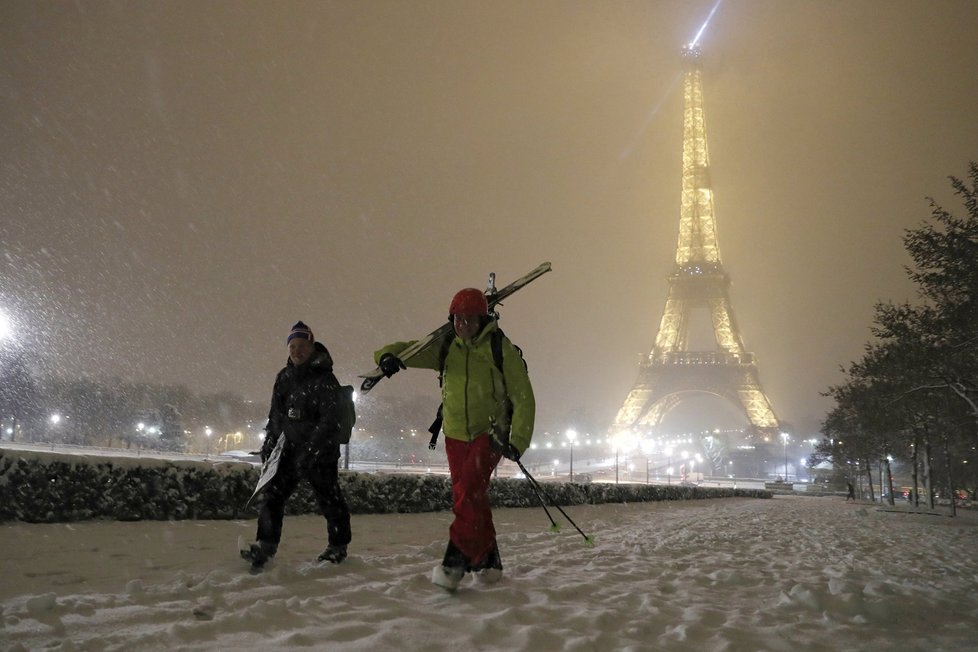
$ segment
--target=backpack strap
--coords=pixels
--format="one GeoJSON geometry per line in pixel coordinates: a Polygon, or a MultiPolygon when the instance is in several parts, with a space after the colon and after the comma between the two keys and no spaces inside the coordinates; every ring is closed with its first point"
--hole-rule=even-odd
{"type": "Polygon", "coordinates": [[[454,334],[448,334],[442,341],[439,348],[438,367],[438,373],[439,389],[443,386],[446,359],[452,342],[454,339],[454,334]]]}
{"type": "Polygon", "coordinates": [[[490,341],[494,364],[503,376],[503,383],[505,388],[505,375],[503,369],[503,363],[502,340],[505,334],[498,327],[491,335],[491,341],[490,341]]]}
{"type": "MultiPolygon", "coordinates": [[[[428,446],[429,450],[435,450],[443,422],[443,404],[439,404],[437,410],[435,419],[429,427],[428,431],[431,435],[428,446]]],[[[443,386],[445,363],[450,346],[454,338],[453,336],[446,336],[441,343],[439,351],[438,379],[440,388],[443,386]]]]}
{"type": "Polygon", "coordinates": [[[443,422],[443,404],[439,404],[437,410],[435,419],[429,427],[428,430],[431,434],[428,446],[429,450],[435,450],[443,422]]]}

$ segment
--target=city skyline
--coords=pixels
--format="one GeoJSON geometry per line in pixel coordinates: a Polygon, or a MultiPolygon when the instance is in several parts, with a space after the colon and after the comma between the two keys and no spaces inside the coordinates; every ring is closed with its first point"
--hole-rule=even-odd
{"type": "MultiPolygon", "coordinates": [[[[676,246],[681,170],[681,51],[716,2],[662,2],[583,5],[549,2],[294,5],[174,2],[163,5],[9,2],[0,7],[0,144],[6,154],[0,170],[0,310],[10,321],[10,340],[44,373],[185,385],[201,394],[231,391],[263,404],[286,355],[284,338],[293,322],[304,319],[331,350],[340,379],[349,384],[372,366],[371,352],[390,341],[419,337],[439,324],[456,289],[483,286],[490,271],[502,286],[545,260],[555,269],[502,306],[502,328],[524,351],[537,396],[539,430],[581,427],[576,421],[610,424],[635,378],[636,361],[652,348],[676,246]]],[[[863,3],[759,0],[721,3],[698,43],[704,54],[705,100],[719,236],[745,346],[757,355],[761,381],[778,416],[807,438],[831,404],[821,394],[868,342],[875,301],[918,301],[902,267],[910,262],[900,238],[930,214],[929,195],[952,212],[959,211],[946,177],[965,175],[969,161],[978,158],[977,83],[970,64],[978,58],[978,5],[964,1],[863,3]]],[[[435,374],[383,382],[374,393],[437,395],[435,374]]]]}

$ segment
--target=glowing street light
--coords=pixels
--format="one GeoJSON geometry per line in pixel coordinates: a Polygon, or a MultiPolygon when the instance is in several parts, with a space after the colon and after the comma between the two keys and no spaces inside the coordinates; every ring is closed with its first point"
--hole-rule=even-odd
{"type": "Polygon", "coordinates": [[[12,337],[12,328],[10,320],[2,310],[0,310],[0,342],[1,342],[12,337]]]}
{"type": "Polygon", "coordinates": [[[570,449],[569,479],[572,484],[574,482],[573,459],[573,455],[574,443],[578,435],[575,429],[568,429],[565,434],[569,443],[570,449]]]}
{"type": "Polygon", "coordinates": [[[790,437],[788,433],[782,432],[781,437],[783,442],[784,454],[784,462],[785,470],[784,481],[787,482],[788,480],[788,462],[787,453],[786,449],[787,443],[790,437]]]}

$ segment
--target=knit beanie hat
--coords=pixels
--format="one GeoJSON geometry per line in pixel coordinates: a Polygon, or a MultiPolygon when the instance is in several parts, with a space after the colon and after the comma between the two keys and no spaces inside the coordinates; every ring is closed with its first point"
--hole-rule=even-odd
{"type": "Polygon", "coordinates": [[[299,321],[292,327],[287,339],[287,345],[292,339],[299,338],[308,340],[311,342],[315,341],[313,333],[309,327],[301,321],[299,321]]]}

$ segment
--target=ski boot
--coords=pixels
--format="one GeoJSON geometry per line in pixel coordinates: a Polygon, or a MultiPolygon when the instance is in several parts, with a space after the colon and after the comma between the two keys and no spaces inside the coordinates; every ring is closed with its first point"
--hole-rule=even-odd
{"type": "Polygon", "coordinates": [[[322,562],[327,561],[334,564],[340,564],[347,556],[347,546],[343,545],[338,546],[330,544],[318,557],[317,561],[322,562]]]}
{"type": "Polygon", "coordinates": [[[443,588],[447,591],[451,593],[455,592],[464,574],[464,569],[460,567],[451,567],[442,565],[438,565],[433,570],[431,579],[432,583],[443,588]]]}
{"type": "Polygon", "coordinates": [[[267,562],[273,558],[277,551],[277,545],[271,543],[259,541],[249,544],[248,548],[244,548],[240,550],[241,557],[252,564],[252,570],[259,570],[263,568],[267,562]]]}
{"type": "Polygon", "coordinates": [[[450,541],[448,544],[442,564],[434,568],[432,574],[432,583],[443,588],[449,592],[454,593],[466,571],[469,567],[468,561],[464,554],[450,541]]]}
{"type": "Polygon", "coordinates": [[[503,568],[496,543],[481,563],[471,566],[470,570],[475,576],[478,581],[485,584],[493,584],[499,581],[502,577],[503,568]]]}

